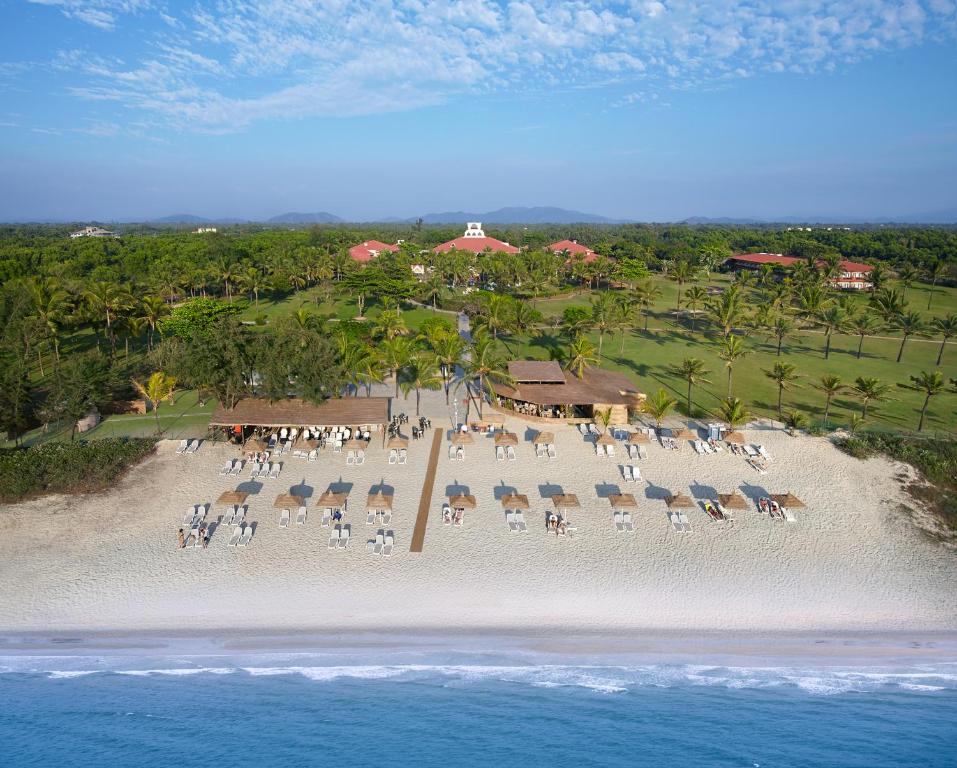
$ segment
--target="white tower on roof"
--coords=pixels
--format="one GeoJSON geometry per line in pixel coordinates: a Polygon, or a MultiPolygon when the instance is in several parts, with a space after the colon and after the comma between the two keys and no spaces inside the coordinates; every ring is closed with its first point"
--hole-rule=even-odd
{"type": "Polygon", "coordinates": [[[469,238],[484,238],[485,234],[482,228],[481,222],[468,222],[464,237],[469,238]]]}

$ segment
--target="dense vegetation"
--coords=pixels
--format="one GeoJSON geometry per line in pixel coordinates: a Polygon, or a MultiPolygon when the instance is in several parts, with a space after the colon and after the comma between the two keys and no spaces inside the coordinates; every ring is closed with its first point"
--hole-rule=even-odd
{"type": "Polygon", "coordinates": [[[69,238],[66,227],[0,228],[0,427],[12,440],[37,427],[71,426],[94,407],[107,411],[115,401],[144,395],[156,409],[156,427],[162,429],[162,406],[184,388],[228,405],[249,392],[274,399],[295,394],[315,401],[338,393],[360,394],[376,382],[394,379],[396,391],[450,387],[453,367],[465,363],[467,380],[492,386],[507,379],[505,360],[514,355],[552,356],[577,373],[595,365],[610,365],[632,373],[648,390],[667,389],[685,412],[726,414],[733,403],[804,427],[816,415],[815,428],[833,428],[838,413],[846,425],[852,401],[863,419],[894,427],[954,429],[953,416],[941,419],[933,405],[949,394],[957,370],[944,342],[957,336],[955,276],[957,233],[947,229],[797,229],[633,225],[511,228],[488,232],[523,248],[519,255],[458,253],[434,254],[428,247],[459,234],[461,229],[400,225],[364,228],[324,227],[296,230],[237,227],[213,235],[128,227],[118,239],[69,238]],[[767,269],[732,280],[716,271],[732,251],[782,251],[805,259],[786,273],[767,269]],[[828,287],[840,258],[872,261],[878,290],[870,297],[842,295],[828,287]],[[348,257],[347,246],[371,238],[404,241],[400,251],[361,267],[348,257]],[[478,330],[474,346],[467,350],[449,322],[427,318],[425,307],[467,310],[478,330]],[[542,250],[544,245],[568,236],[593,247],[600,256],[591,263],[542,250]],[[794,391],[821,393],[795,409],[794,391]],[[928,336],[941,340],[933,361],[928,354],[928,336]],[[412,264],[426,264],[426,279],[413,278],[412,264]]]}
{"type": "Polygon", "coordinates": [[[156,441],[143,439],[105,439],[88,442],[80,441],[71,443],[53,442],[28,448],[0,449],[0,502],[8,503],[47,493],[77,493],[93,491],[109,486],[125,471],[154,450],[156,441]]]}

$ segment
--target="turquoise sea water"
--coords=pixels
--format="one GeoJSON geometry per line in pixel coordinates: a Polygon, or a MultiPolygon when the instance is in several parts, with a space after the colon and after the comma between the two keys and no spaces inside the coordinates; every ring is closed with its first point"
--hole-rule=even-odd
{"type": "Polygon", "coordinates": [[[605,665],[527,664],[504,658],[500,664],[417,663],[413,664],[331,665],[328,658],[251,656],[240,659],[152,659],[28,658],[0,659],[0,765],[10,768],[25,766],[415,766],[729,766],[748,768],[779,766],[957,766],[957,664],[901,668],[812,668],[708,666],[683,664],[605,665]]]}

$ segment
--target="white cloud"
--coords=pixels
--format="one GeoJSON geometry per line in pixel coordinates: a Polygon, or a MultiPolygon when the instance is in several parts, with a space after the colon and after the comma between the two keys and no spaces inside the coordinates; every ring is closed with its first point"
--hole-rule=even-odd
{"type": "Polygon", "coordinates": [[[698,88],[760,73],[828,71],[880,52],[919,44],[928,39],[952,41],[957,35],[957,9],[953,0],[754,0],[748,3],[717,0],[704,4],[691,0],[594,0],[199,0],[186,11],[177,13],[153,0],[31,0],[103,29],[120,26],[124,14],[154,15],[157,22],[138,59],[122,60],[103,51],[98,58],[69,51],[54,63],[79,78],[69,86],[77,96],[164,118],[175,125],[210,131],[232,130],[256,120],[305,116],[346,116],[416,108],[475,92],[548,90],[558,87],[608,87],[609,76],[619,87],[698,88]]]}

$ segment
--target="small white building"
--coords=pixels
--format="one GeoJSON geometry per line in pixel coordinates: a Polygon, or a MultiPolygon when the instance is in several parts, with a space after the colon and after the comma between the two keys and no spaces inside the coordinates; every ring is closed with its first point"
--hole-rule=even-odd
{"type": "Polygon", "coordinates": [[[115,237],[119,236],[115,232],[104,229],[100,227],[92,226],[88,226],[75,232],[71,233],[70,238],[90,237],[115,237]]]}
{"type": "Polygon", "coordinates": [[[193,231],[196,234],[217,233],[217,227],[200,227],[193,231]]]}

